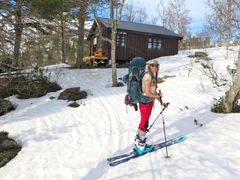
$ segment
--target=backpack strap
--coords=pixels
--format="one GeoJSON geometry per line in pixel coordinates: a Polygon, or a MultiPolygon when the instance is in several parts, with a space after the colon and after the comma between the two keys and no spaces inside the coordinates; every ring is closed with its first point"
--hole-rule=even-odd
{"type": "MultiPolygon", "coordinates": [[[[145,72],[141,74],[141,78],[139,82],[140,84],[139,85],[141,94],[143,94],[142,86],[142,82],[144,75],[148,73],[149,75],[150,73],[152,80],[154,77],[155,76],[151,73],[147,71],[148,72],[145,72]]],[[[156,78],[156,89],[157,87],[157,76],[156,78]]]]}

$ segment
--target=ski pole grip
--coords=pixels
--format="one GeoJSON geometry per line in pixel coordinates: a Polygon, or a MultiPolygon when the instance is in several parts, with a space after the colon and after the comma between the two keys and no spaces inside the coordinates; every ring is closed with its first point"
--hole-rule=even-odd
{"type": "Polygon", "coordinates": [[[164,108],[167,108],[170,103],[168,102],[166,103],[164,103],[164,108]]]}
{"type": "Polygon", "coordinates": [[[161,94],[161,91],[160,89],[158,94],[159,96],[159,101],[162,106],[163,104],[162,98],[161,94]]]}

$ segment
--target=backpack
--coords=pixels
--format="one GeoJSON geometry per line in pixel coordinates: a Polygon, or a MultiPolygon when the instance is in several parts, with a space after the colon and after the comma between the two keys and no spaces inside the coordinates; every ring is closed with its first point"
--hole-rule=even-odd
{"type": "Polygon", "coordinates": [[[133,106],[136,112],[138,109],[137,103],[141,102],[140,101],[141,96],[142,92],[142,78],[145,72],[146,61],[144,58],[140,57],[134,57],[130,62],[128,69],[128,74],[126,74],[123,78],[123,82],[127,84],[127,94],[125,97],[125,104],[128,105],[133,106]]]}

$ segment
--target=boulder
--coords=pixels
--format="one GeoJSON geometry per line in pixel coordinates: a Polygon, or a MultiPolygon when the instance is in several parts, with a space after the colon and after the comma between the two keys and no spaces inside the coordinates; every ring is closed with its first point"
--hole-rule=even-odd
{"type": "Polygon", "coordinates": [[[75,108],[79,107],[80,105],[76,102],[75,101],[71,103],[67,106],[69,106],[75,108]]]}
{"type": "Polygon", "coordinates": [[[0,116],[1,116],[15,109],[11,102],[7,100],[1,99],[0,100],[0,116]]]}
{"type": "Polygon", "coordinates": [[[81,99],[83,99],[87,97],[87,92],[83,91],[80,91],[80,87],[75,87],[67,89],[60,93],[59,97],[57,98],[59,99],[71,101],[75,101],[81,99]]]}
{"type": "Polygon", "coordinates": [[[196,52],[195,53],[195,57],[202,57],[200,58],[208,57],[208,54],[204,52],[198,51],[196,52]]]}
{"type": "Polygon", "coordinates": [[[11,149],[15,149],[19,148],[18,144],[12,139],[8,138],[1,141],[3,142],[0,142],[0,151],[11,149]]]}
{"type": "Polygon", "coordinates": [[[21,146],[17,144],[17,142],[15,140],[8,137],[8,132],[1,131],[0,134],[0,168],[4,166],[12,159],[16,156],[21,149],[21,146]]]}

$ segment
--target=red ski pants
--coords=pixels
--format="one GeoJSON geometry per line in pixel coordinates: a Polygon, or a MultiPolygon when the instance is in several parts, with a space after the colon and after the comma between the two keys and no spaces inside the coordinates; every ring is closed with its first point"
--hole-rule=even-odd
{"type": "Polygon", "coordinates": [[[146,131],[148,127],[148,123],[152,110],[154,104],[153,100],[152,102],[146,103],[140,103],[139,105],[141,117],[141,120],[139,125],[139,129],[145,132],[146,132],[146,131]]]}

